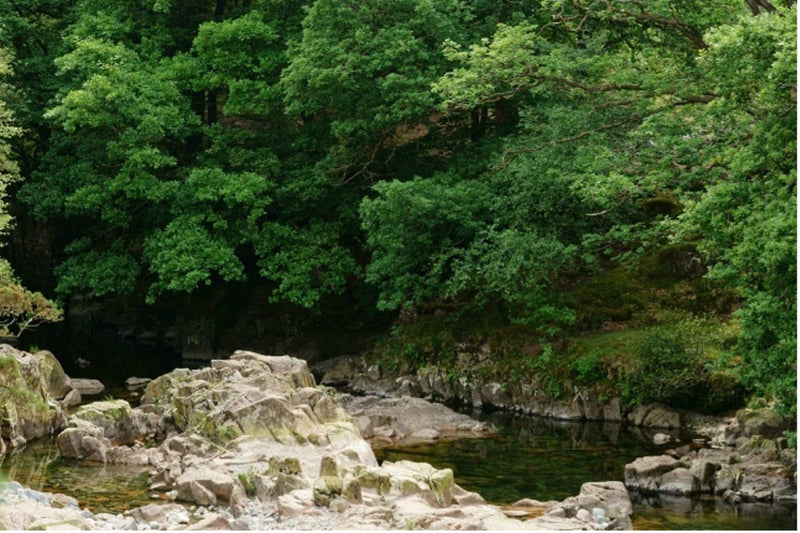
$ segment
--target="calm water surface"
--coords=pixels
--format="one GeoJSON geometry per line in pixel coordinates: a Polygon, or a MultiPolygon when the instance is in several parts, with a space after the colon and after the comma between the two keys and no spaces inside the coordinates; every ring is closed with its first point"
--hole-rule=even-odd
{"type": "MultiPolygon", "coordinates": [[[[496,414],[485,418],[499,430],[496,437],[485,439],[464,439],[405,448],[376,450],[379,459],[395,461],[405,459],[432,463],[436,467],[453,469],[457,483],[468,490],[478,492],[490,503],[512,503],[525,497],[542,501],[563,499],[579,492],[581,484],[591,481],[624,480],[624,465],[641,456],[661,453],[671,445],[654,446],[649,436],[633,428],[616,424],[562,422],[539,418],[496,414]]],[[[717,498],[710,498],[694,501],[683,498],[670,499],[652,499],[634,503],[634,529],[669,530],[796,530],[796,506],[782,507],[767,505],[746,505],[738,513],[717,498]]],[[[690,436],[673,435],[685,439],[690,436]]]]}
{"type": "MultiPolygon", "coordinates": [[[[662,452],[666,446],[655,447],[647,436],[619,424],[568,423],[536,418],[495,415],[487,418],[498,430],[496,437],[448,441],[399,449],[375,450],[379,460],[410,460],[428,462],[439,468],[453,468],[457,483],[469,490],[479,492],[490,503],[511,503],[525,497],[543,501],[559,500],[578,493],[582,484],[589,481],[623,480],[624,465],[640,456],[662,452]]],[[[146,468],[87,465],[61,458],[54,439],[43,439],[26,446],[21,452],[5,458],[0,466],[0,479],[17,481],[36,490],[69,494],[91,511],[117,513],[154,502],[148,487],[149,475],[146,468]]],[[[663,498],[635,503],[634,529],[665,530],[796,530],[796,507],[777,507],[766,505],[746,505],[737,513],[714,497],[697,500],[663,498]]]]}
{"type": "Polygon", "coordinates": [[[41,492],[54,492],[66,494],[77,499],[81,506],[95,512],[120,513],[132,508],[153,503],[153,499],[149,490],[149,477],[148,468],[140,467],[87,465],[75,460],[61,458],[54,438],[45,438],[27,444],[22,451],[0,459],[0,479],[7,481],[17,481],[25,486],[41,492]]]}

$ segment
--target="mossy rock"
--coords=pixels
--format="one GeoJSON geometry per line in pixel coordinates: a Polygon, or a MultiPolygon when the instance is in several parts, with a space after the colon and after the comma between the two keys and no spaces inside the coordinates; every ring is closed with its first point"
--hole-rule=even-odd
{"type": "Polygon", "coordinates": [[[126,400],[120,399],[114,400],[100,401],[81,406],[74,414],[75,417],[82,419],[97,425],[103,425],[104,422],[109,421],[118,422],[126,417],[131,415],[132,409],[130,405],[126,400]]]}
{"type": "Polygon", "coordinates": [[[335,476],[321,476],[315,480],[313,487],[313,497],[315,505],[322,507],[329,505],[332,500],[343,493],[344,483],[341,477],[335,476]]]}
{"type": "Polygon", "coordinates": [[[640,274],[650,282],[658,285],[662,285],[682,280],[694,280],[702,277],[708,272],[700,254],[693,243],[676,243],[663,246],[646,255],[641,261],[638,268],[640,274]]]}

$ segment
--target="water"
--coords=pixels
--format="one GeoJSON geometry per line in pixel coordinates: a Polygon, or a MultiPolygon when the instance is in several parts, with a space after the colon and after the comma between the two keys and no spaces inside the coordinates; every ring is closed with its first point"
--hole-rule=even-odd
{"type": "Polygon", "coordinates": [[[633,529],[646,530],[796,530],[797,520],[796,505],[743,504],[738,513],[718,498],[708,496],[697,499],[669,497],[661,497],[634,504],[633,529]]]}
{"type": "Polygon", "coordinates": [[[27,444],[22,450],[12,455],[4,457],[0,456],[0,481],[17,481],[25,486],[41,492],[63,493],[76,498],[81,506],[95,512],[120,513],[133,508],[154,502],[149,489],[149,481],[150,475],[146,467],[113,466],[92,464],[85,464],[80,461],[61,458],[54,438],[44,438],[27,444]]]}
{"type": "Polygon", "coordinates": [[[396,460],[405,459],[428,462],[440,468],[452,468],[460,486],[479,493],[488,501],[494,503],[512,503],[525,497],[542,501],[559,500],[578,493],[582,484],[588,481],[621,480],[624,466],[639,456],[656,453],[657,447],[645,441],[634,438],[626,427],[616,423],[572,423],[539,418],[495,414],[486,420],[499,429],[497,436],[484,439],[466,439],[440,442],[408,448],[376,450],[379,460],[396,460]]]}
{"type": "MultiPolygon", "coordinates": [[[[528,498],[544,501],[559,500],[578,493],[582,484],[589,481],[624,480],[624,465],[641,456],[661,453],[671,445],[656,446],[635,428],[615,424],[562,422],[538,418],[496,414],[487,418],[500,430],[497,436],[484,439],[464,439],[403,448],[376,450],[379,460],[409,460],[427,462],[439,468],[452,468],[457,484],[468,490],[478,492],[490,503],[505,504],[528,498]]],[[[796,530],[796,510],[795,506],[744,505],[738,513],[717,498],[710,497],[694,501],[683,498],[658,498],[634,503],[634,529],[669,530],[765,530],[769,529],[796,530]]]]}
{"type": "MultiPolygon", "coordinates": [[[[618,424],[570,423],[537,418],[494,414],[487,419],[499,429],[492,438],[463,439],[397,449],[376,449],[379,460],[410,460],[428,462],[439,468],[453,468],[457,483],[468,490],[480,493],[488,502],[497,504],[512,503],[525,497],[542,501],[560,500],[579,492],[581,484],[590,481],[623,480],[624,465],[641,456],[660,453],[668,446],[656,446],[636,429],[618,424]]],[[[153,497],[148,489],[149,475],[146,468],[91,465],[61,458],[54,439],[42,439],[27,445],[21,452],[0,460],[0,479],[17,481],[35,490],[62,493],[75,497],[81,505],[95,512],[117,513],[153,502],[153,497]]],[[[633,523],[635,529],[667,530],[796,530],[796,507],[745,504],[738,513],[717,498],[708,497],[692,501],[684,498],[658,498],[635,503],[633,523]]]]}

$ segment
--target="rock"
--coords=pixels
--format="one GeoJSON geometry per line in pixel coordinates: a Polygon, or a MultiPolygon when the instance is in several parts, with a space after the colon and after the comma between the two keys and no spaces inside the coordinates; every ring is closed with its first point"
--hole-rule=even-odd
{"type": "Polygon", "coordinates": [[[668,435],[663,433],[656,433],[653,437],[652,442],[657,445],[662,445],[667,443],[671,441],[671,436],[668,435]]]}
{"type": "Polygon", "coordinates": [[[196,503],[202,505],[214,505],[220,502],[228,504],[233,496],[236,482],[233,477],[221,472],[205,467],[197,467],[184,472],[175,482],[178,500],[196,503]]]}
{"type": "Polygon", "coordinates": [[[363,420],[359,426],[365,429],[362,433],[363,438],[380,437],[372,445],[404,445],[421,442],[430,442],[443,438],[479,437],[490,434],[490,430],[486,425],[460,413],[455,412],[443,405],[430,402],[420,398],[407,397],[393,398],[382,398],[375,396],[346,397],[344,405],[348,413],[357,420],[363,420]]]}
{"type": "Polygon", "coordinates": [[[155,417],[149,415],[139,410],[134,410],[126,400],[113,400],[93,402],[82,406],[70,416],[69,423],[70,427],[83,427],[90,425],[101,429],[104,437],[109,439],[115,444],[129,444],[154,433],[156,429],[155,417]]]}
{"type": "Polygon", "coordinates": [[[47,391],[50,397],[57,400],[64,398],[68,393],[75,389],[70,378],[64,371],[62,366],[55,356],[49,350],[40,350],[33,355],[33,358],[38,360],[41,367],[41,374],[47,386],[47,391]]]}
{"type": "Polygon", "coordinates": [[[332,500],[341,495],[344,487],[343,480],[336,476],[327,475],[319,477],[315,480],[312,493],[314,504],[321,507],[328,506],[332,500]]]}
{"type": "Polygon", "coordinates": [[[715,474],[714,485],[714,492],[717,494],[722,494],[729,491],[737,491],[741,485],[741,471],[737,468],[730,466],[724,466],[715,474]]]}
{"type": "Polygon", "coordinates": [[[134,391],[139,390],[145,387],[153,379],[149,378],[129,377],[125,381],[126,388],[130,391],[134,391]]]}
{"type": "Polygon", "coordinates": [[[289,377],[296,388],[309,387],[313,387],[316,385],[315,380],[308,367],[307,363],[303,360],[291,357],[287,355],[281,356],[266,356],[253,352],[236,350],[231,357],[231,360],[236,361],[246,360],[257,361],[265,363],[274,374],[289,377]]]}
{"type": "Polygon", "coordinates": [[[632,424],[636,426],[658,428],[678,428],[681,426],[679,413],[661,404],[637,405],[627,416],[627,420],[632,424]]]}
{"type": "Polygon", "coordinates": [[[87,427],[79,428],[68,428],[59,434],[57,442],[61,456],[69,458],[82,459],[88,461],[104,463],[107,461],[107,452],[111,446],[110,441],[104,438],[100,428],[87,427]]]}
{"type": "Polygon", "coordinates": [[[603,412],[602,416],[603,420],[611,422],[617,422],[622,421],[622,414],[621,409],[620,402],[618,398],[612,398],[606,402],[603,406],[603,412]]]}
{"type": "Polygon", "coordinates": [[[77,390],[83,395],[94,395],[99,394],[106,388],[99,380],[84,378],[72,378],[71,381],[72,387],[77,390]]]}
{"type": "Polygon", "coordinates": [[[571,528],[584,529],[592,529],[603,528],[612,523],[621,529],[632,529],[631,517],[633,510],[633,506],[625,486],[620,482],[602,482],[598,483],[584,483],[578,495],[550,505],[545,514],[533,519],[525,521],[525,525],[531,528],[567,529],[571,528]],[[603,517],[598,520],[597,516],[603,517]]]}
{"type": "Polygon", "coordinates": [[[631,490],[637,490],[646,493],[657,492],[659,488],[661,477],[665,474],[683,465],[674,458],[667,455],[649,456],[638,458],[631,463],[625,466],[624,477],[626,487],[631,490]]]}
{"type": "Polygon", "coordinates": [[[0,344],[0,359],[3,367],[0,373],[0,433],[3,437],[0,449],[4,454],[6,445],[13,449],[33,439],[58,432],[66,425],[65,405],[62,400],[72,391],[71,382],[52,353],[44,350],[33,354],[19,350],[7,344],[0,344]]]}
{"type": "Polygon", "coordinates": [[[782,436],[784,431],[794,427],[789,420],[782,417],[770,409],[764,409],[742,409],[736,412],[736,419],[741,428],[744,436],[749,437],[759,435],[769,439],[774,439],[782,436]]]}
{"type": "Polygon", "coordinates": [[[293,518],[313,512],[315,503],[312,489],[303,489],[293,491],[278,498],[277,504],[279,520],[285,520],[293,518]]]}
{"type": "Polygon", "coordinates": [[[676,468],[662,475],[658,488],[658,492],[671,495],[690,496],[699,493],[700,489],[700,481],[688,468],[676,468]]]}
{"type": "Polygon", "coordinates": [[[79,509],[69,508],[54,508],[47,504],[29,500],[24,500],[4,505],[0,508],[0,528],[7,530],[32,530],[63,529],[84,530],[93,529],[91,521],[86,518],[79,509]]]}
{"type": "Polygon", "coordinates": [[[60,403],[65,409],[79,405],[82,401],[82,397],[80,393],[77,389],[73,389],[64,396],[60,403]]]}
{"type": "Polygon", "coordinates": [[[185,528],[187,530],[232,530],[231,523],[223,517],[215,513],[211,513],[199,521],[185,528]]]}
{"type": "Polygon", "coordinates": [[[177,504],[151,504],[130,510],[124,513],[124,516],[128,516],[139,522],[166,524],[170,519],[172,514],[185,512],[185,508],[181,505],[177,504]]]}

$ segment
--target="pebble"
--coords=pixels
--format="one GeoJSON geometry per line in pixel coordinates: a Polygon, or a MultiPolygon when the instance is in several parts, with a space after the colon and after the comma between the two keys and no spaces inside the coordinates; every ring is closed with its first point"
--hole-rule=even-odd
{"type": "MultiPolygon", "coordinates": [[[[84,509],[79,514],[93,523],[94,528],[104,530],[144,531],[182,528],[189,524],[196,523],[213,513],[225,518],[234,530],[340,530],[347,529],[347,525],[337,513],[328,513],[322,516],[300,516],[279,522],[275,509],[251,500],[241,518],[234,518],[227,507],[213,507],[192,506],[194,513],[188,507],[183,511],[174,511],[166,514],[163,520],[150,523],[138,523],[131,517],[126,517],[121,514],[100,513],[96,514],[84,509]]],[[[37,491],[24,487],[17,482],[0,483],[0,503],[9,504],[28,501],[50,506],[56,495],[37,491]]]]}

